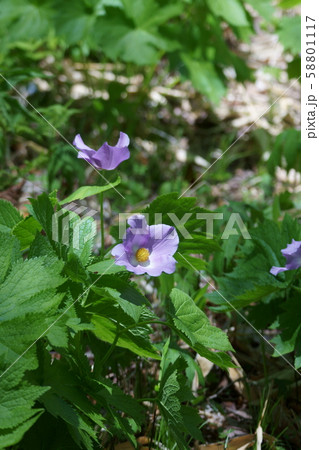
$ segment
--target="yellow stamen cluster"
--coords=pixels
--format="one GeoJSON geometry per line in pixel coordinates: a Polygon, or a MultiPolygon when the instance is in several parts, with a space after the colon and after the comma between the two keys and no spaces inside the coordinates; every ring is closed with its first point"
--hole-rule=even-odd
{"type": "Polygon", "coordinates": [[[145,248],[139,248],[141,249],[137,250],[135,256],[137,261],[140,262],[146,262],[148,259],[150,254],[148,250],[145,248]]]}

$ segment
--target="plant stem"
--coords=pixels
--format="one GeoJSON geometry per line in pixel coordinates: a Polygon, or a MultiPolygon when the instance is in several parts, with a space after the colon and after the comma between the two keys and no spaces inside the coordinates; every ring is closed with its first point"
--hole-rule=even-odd
{"type": "Polygon", "coordinates": [[[117,328],[113,343],[111,345],[107,352],[101,360],[99,366],[103,368],[103,367],[113,352],[115,348],[119,338],[121,337],[121,334],[133,328],[140,326],[152,324],[158,324],[165,325],[171,328],[171,324],[167,322],[158,320],[153,320],[151,321],[147,321],[135,323],[121,330],[119,330],[119,325],[117,322],[117,328]]]}
{"type": "Polygon", "coordinates": [[[100,218],[101,236],[101,255],[103,258],[104,254],[104,224],[103,205],[103,192],[101,192],[100,195],[100,218]]]}
{"type": "Polygon", "coordinates": [[[102,359],[100,364],[102,368],[104,368],[103,367],[111,355],[115,348],[118,340],[120,336],[120,333],[117,333],[115,336],[114,340],[104,357],[102,359]]]}

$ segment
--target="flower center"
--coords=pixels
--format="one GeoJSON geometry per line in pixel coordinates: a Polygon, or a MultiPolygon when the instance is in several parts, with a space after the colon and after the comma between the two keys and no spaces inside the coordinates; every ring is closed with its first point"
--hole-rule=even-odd
{"type": "Polygon", "coordinates": [[[137,250],[135,256],[137,261],[140,262],[146,262],[148,259],[150,254],[148,250],[145,248],[139,248],[141,249],[137,250]]]}

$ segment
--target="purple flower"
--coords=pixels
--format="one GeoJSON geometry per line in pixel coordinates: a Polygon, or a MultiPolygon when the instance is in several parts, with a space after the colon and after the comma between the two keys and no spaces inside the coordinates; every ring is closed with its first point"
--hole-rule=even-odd
{"type": "Polygon", "coordinates": [[[111,254],[116,257],[115,264],[125,266],[127,270],[139,275],[146,273],[152,276],[158,276],[163,272],[170,274],[175,271],[176,260],[172,257],[178,248],[179,240],[178,235],[174,227],[162,224],[148,226],[144,216],[140,214],[132,215],[127,221],[130,226],[126,231],[126,235],[123,239],[123,243],[117,245],[112,249],[111,254]]]}
{"type": "Polygon", "coordinates": [[[112,147],[106,142],[96,151],[85,145],[80,135],[78,133],[73,141],[73,145],[79,150],[78,154],[78,158],[84,159],[93,166],[97,169],[113,170],[122,162],[130,158],[130,152],[128,148],[130,141],[128,136],[124,133],[120,131],[120,137],[116,145],[117,146],[112,147]]]}
{"type": "Polygon", "coordinates": [[[270,271],[270,273],[276,276],[278,273],[290,270],[298,269],[301,265],[301,241],[295,241],[293,238],[291,244],[288,244],[286,248],[281,250],[281,252],[286,259],[286,263],[285,267],[279,267],[273,266],[270,271]]]}

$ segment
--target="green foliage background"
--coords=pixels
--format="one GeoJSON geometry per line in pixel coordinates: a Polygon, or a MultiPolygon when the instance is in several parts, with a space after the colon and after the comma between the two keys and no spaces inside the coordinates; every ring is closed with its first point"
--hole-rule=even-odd
{"type": "MultiPolygon", "coordinates": [[[[218,375],[235,366],[232,355],[239,348],[237,338],[226,330],[244,327],[246,318],[259,330],[275,331],[270,340],[272,347],[262,354],[272,373],[265,372],[262,396],[274,385],[280,399],[286,397],[296,384],[292,367],[300,369],[300,270],[285,273],[275,278],[269,272],[272,265],[285,265],[281,251],[293,239],[300,240],[300,199],[289,187],[274,195],[277,168],[300,173],[300,131],[290,126],[275,135],[264,129],[253,130],[248,141],[238,143],[202,178],[206,182],[196,187],[196,196],[179,196],[202,172],[194,162],[198,154],[210,162],[217,148],[224,151],[236,141],[237,130],[215,117],[214,108],[228,92],[226,69],[232,68],[236,82],[253,82],[256,75],[240,50],[241,43],[249,43],[256,33],[256,14],[261,28],[276,34],[289,60],[286,71],[290,80],[300,77],[300,16],[292,9],[299,1],[283,1],[275,5],[269,0],[179,0],[173,3],[166,0],[0,0],[0,191],[9,190],[22,179],[40,183],[46,193],[32,198],[25,217],[9,202],[0,199],[0,448],[25,449],[93,449],[127,440],[137,448],[137,436],[148,433],[167,448],[187,449],[206,438],[198,406],[210,392],[195,358],[196,353],[214,363],[218,375]],[[80,217],[63,209],[58,236],[53,240],[52,216],[68,202],[86,201],[102,191],[112,205],[108,234],[118,240],[118,226],[111,220],[118,212],[139,211],[149,214],[149,224],[153,224],[159,211],[165,224],[173,224],[169,214],[192,214],[185,225],[193,240],[187,240],[180,234],[176,273],[148,281],[152,295],[122,267],[115,266],[108,252],[105,259],[99,256],[93,241],[84,238],[95,224],[90,217],[80,223],[79,248],[71,244],[80,217]],[[106,140],[113,142],[121,129],[131,137],[131,159],[119,167],[120,176],[105,174],[125,197],[125,201],[79,160],[69,143],[78,132],[90,146],[97,148],[106,140]],[[155,85],[177,90],[181,85],[206,113],[207,119],[191,126],[173,115],[177,100],[171,97],[167,104],[168,116],[149,96],[155,85]],[[236,201],[226,198],[217,206],[211,186],[229,182],[238,168],[253,171],[261,191],[260,197],[236,201]],[[238,233],[225,240],[222,236],[231,213],[239,213],[252,238],[246,241],[238,233]],[[172,140],[188,138],[191,145],[183,166],[169,147],[172,140]],[[196,213],[223,212],[223,219],[216,222],[212,237],[205,234],[205,221],[196,219],[196,213]],[[281,353],[291,365],[287,377],[271,361],[281,353]],[[87,89],[85,96],[74,96],[75,72],[87,89]],[[156,151],[145,154],[137,138],[156,143],[156,151]],[[195,372],[203,389],[196,399],[191,389],[195,372]],[[71,227],[68,245],[64,245],[63,223],[66,216],[71,227]],[[158,409],[161,421],[150,431],[150,418],[158,409]],[[134,386],[126,387],[127,370],[133,372],[134,386]],[[217,318],[217,327],[209,322],[212,315],[217,318]],[[95,355],[93,367],[88,349],[95,355]],[[236,317],[234,306],[243,315],[236,317]],[[154,295],[160,306],[154,308],[154,295]],[[93,77],[92,70],[103,74],[93,77]]],[[[282,430],[265,420],[264,430],[281,436],[282,430]]],[[[290,446],[291,438],[284,430],[284,443],[290,446]]],[[[259,409],[252,403],[255,417],[259,409]]]]}

